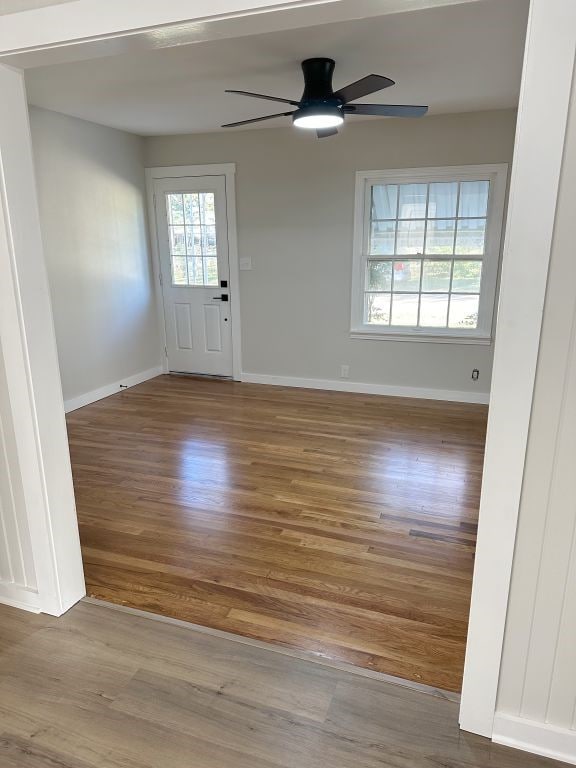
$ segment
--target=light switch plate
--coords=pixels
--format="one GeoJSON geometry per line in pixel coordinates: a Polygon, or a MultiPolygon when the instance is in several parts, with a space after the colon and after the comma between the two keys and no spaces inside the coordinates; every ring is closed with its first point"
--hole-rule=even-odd
{"type": "Polygon", "coordinates": [[[244,256],[239,258],[239,266],[240,270],[251,270],[252,268],[252,264],[251,257],[249,256],[244,256]]]}

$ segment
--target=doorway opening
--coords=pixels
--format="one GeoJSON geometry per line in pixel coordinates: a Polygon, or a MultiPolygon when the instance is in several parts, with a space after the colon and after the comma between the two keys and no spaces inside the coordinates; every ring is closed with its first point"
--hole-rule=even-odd
{"type": "MultiPolygon", "coordinates": [[[[184,139],[176,124],[162,134],[140,128],[139,142],[153,200],[149,220],[157,262],[152,261],[150,283],[157,291],[159,370],[147,363],[154,376],[126,391],[68,413],[70,445],[88,589],[93,596],[283,646],[455,693],[461,686],[480,489],[492,338],[475,344],[353,338],[349,331],[354,174],[360,170],[505,163],[511,160],[527,3],[518,1],[504,26],[501,56],[515,52],[505,91],[471,104],[464,88],[457,108],[445,105],[417,126],[363,121],[314,146],[292,129],[203,134],[201,126],[184,139]],[[248,265],[240,286],[238,258],[234,258],[230,222],[235,213],[226,173],[216,172],[219,162],[230,159],[243,169],[239,192],[241,254],[248,265]],[[233,377],[237,381],[217,381],[157,375],[164,372],[233,377]],[[245,361],[240,363],[239,295],[245,309],[245,361]],[[203,164],[204,171],[182,171],[182,163],[203,164]],[[383,144],[394,149],[382,158],[383,144]]],[[[358,51],[357,41],[404,23],[417,38],[420,25],[433,21],[441,29],[476,29],[498,6],[486,1],[348,23],[346,29],[326,30],[358,51]]],[[[414,304],[412,284],[422,293],[426,257],[412,242],[439,216],[401,215],[400,210],[381,227],[408,233],[404,252],[370,254],[369,263],[391,261],[398,288],[377,286],[365,291],[414,304]]],[[[82,134],[85,117],[41,116],[55,82],[72,76],[64,67],[29,73],[33,132],[40,161],[48,121],[82,134]]],[[[466,262],[467,295],[479,298],[469,281],[480,281],[476,245],[467,254],[437,251],[433,260],[453,288],[453,263],[466,262]]],[[[479,222],[484,216],[444,215],[442,237],[455,237],[461,220],[479,222]]],[[[164,56],[167,79],[179,50],[139,59],[144,73],[164,56]]],[[[435,41],[438,68],[454,69],[446,47],[435,41]]],[[[275,41],[298,54],[302,30],[275,41]]],[[[251,38],[241,43],[248,70],[252,47],[262,42],[251,38]]],[[[89,131],[119,130],[119,112],[114,127],[104,119],[89,131]]],[[[437,306],[451,290],[430,290],[437,306]]],[[[219,41],[206,56],[221,54],[225,41],[219,41]]],[[[85,84],[98,75],[85,63],[85,84]]],[[[99,72],[119,63],[98,60],[99,72]]]]}

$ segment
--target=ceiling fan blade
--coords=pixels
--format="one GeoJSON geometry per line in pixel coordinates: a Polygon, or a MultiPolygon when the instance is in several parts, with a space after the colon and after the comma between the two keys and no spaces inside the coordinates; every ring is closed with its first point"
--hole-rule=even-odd
{"type": "Polygon", "coordinates": [[[422,117],[428,110],[428,106],[399,105],[361,104],[357,105],[346,105],[342,108],[346,114],[385,116],[394,117],[422,117]]]}
{"type": "Polygon", "coordinates": [[[334,93],[334,96],[342,100],[344,104],[368,95],[383,89],[395,85],[394,81],[386,77],[374,74],[369,75],[342,88],[334,93]]]}
{"type": "Polygon", "coordinates": [[[250,92],[238,90],[225,90],[226,93],[231,93],[238,94],[255,98],[285,103],[295,106],[299,106],[299,102],[292,100],[250,92]]]}
{"type": "Polygon", "coordinates": [[[251,119],[244,120],[222,125],[221,127],[235,127],[249,124],[267,120],[279,117],[284,117],[293,114],[293,112],[286,112],[282,113],[278,113],[274,114],[251,119]]]}
{"type": "Polygon", "coordinates": [[[323,138],[331,136],[336,135],[338,134],[338,130],[335,128],[326,128],[324,129],[318,129],[316,130],[316,134],[318,138],[323,138]]]}

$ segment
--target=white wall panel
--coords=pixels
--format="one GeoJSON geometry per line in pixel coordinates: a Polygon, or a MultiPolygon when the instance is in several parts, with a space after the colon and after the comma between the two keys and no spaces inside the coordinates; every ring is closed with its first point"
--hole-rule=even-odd
{"type": "Polygon", "coordinates": [[[0,129],[0,339],[2,374],[0,378],[0,417],[6,456],[0,469],[4,477],[2,505],[4,522],[12,532],[5,537],[10,553],[11,580],[0,582],[0,601],[59,615],[81,598],[85,591],[61,388],[48,285],[44,261],[24,83],[21,73],[0,65],[0,86],[3,108],[0,129]],[[26,565],[32,559],[34,564],[33,572],[26,565]]]}
{"type": "Polygon", "coordinates": [[[545,305],[526,461],[501,671],[494,739],[511,743],[525,739],[544,754],[576,762],[576,341],[576,260],[573,255],[576,230],[573,202],[576,197],[576,96],[573,88],[545,305]]]}
{"type": "Polygon", "coordinates": [[[0,348],[0,540],[0,580],[5,583],[30,589],[36,589],[36,584],[30,536],[26,515],[22,514],[25,510],[24,497],[21,479],[15,459],[15,441],[11,417],[6,396],[7,390],[3,356],[0,348]]]}

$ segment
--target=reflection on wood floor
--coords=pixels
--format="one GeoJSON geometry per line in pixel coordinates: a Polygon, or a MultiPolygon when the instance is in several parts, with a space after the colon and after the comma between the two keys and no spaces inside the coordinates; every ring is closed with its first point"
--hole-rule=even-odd
{"type": "Polygon", "coordinates": [[[293,648],[452,691],[460,691],[469,605],[487,409],[481,406],[244,384],[187,377],[163,376],[69,414],[68,428],[88,592],[91,596],[293,648]]]}

